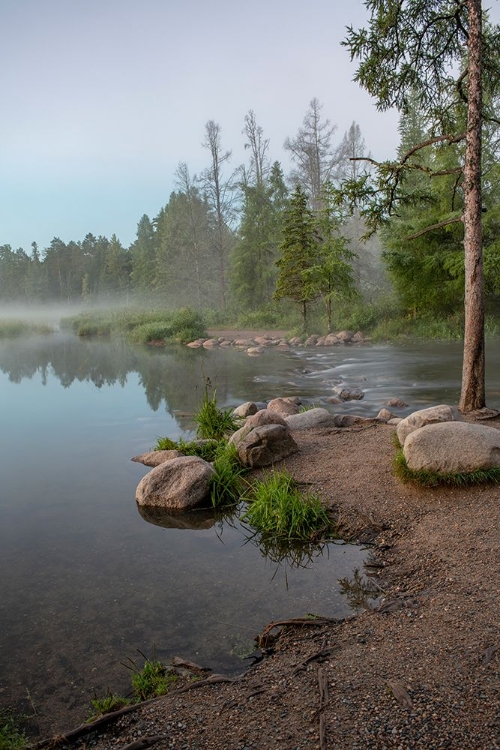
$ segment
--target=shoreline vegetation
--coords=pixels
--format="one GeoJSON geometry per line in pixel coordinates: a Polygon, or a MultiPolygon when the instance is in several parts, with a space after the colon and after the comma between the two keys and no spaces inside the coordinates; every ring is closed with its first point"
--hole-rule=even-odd
{"type": "MultiPolygon", "coordinates": [[[[149,308],[130,305],[125,307],[85,309],[70,316],[59,314],[61,329],[71,331],[80,337],[95,336],[124,336],[132,344],[164,345],[177,343],[184,344],[202,337],[208,338],[210,332],[218,335],[230,330],[263,331],[276,332],[303,341],[310,335],[324,336],[328,334],[322,320],[311,315],[309,333],[302,333],[297,317],[289,312],[284,314],[275,309],[255,313],[222,315],[213,311],[200,312],[187,307],[174,310],[158,307],[149,308]]],[[[373,304],[345,304],[335,320],[335,330],[362,331],[364,336],[374,343],[382,342],[395,343],[420,339],[435,340],[460,340],[463,336],[463,314],[440,318],[423,315],[417,318],[405,315],[391,302],[373,304]]],[[[49,320],[57,318],[53,312],[45,314],[42,308],[31,317],[14,313],[7,317],[0,317],[0,339],[37,334],[51,334],[57,329],[49,320]]],[[[500,321],[494,316],[487,316],[485,330],[487,338],[500,334],[500,321]]]]}

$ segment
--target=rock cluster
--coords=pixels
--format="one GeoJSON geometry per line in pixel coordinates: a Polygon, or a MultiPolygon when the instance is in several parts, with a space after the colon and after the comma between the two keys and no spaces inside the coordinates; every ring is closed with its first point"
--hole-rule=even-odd
{"type": "MultiPolygon", "coordinates": [[[[374,419],[348,414],[333,414],[325,408],[317,407],[300,411],[300,399],[294,397],[279,397],[271,400],[264,409],[253,402],[246,402],[235,409],[233,413],[243,421],[242,425],[228,440],[236,447],[241,464],[250,468],[258,468],[275,464],[299,450],[292,433],[300,430],[329,427],[338,428],[381,422],[397,425],[397,433],[408,467],[413,471],[425,470],[440,473],[457,473],[500,467],[500,431],[486,426],[466,423],[456,409],[444,404],[417,411],[402,419],[398,418],[387,408],[382,408],[374,419]]],[[[151,508],[163,508],[173,512],[182,512],[203,504],[209,494],[213,468],[210,463],[194,456],[184,456],[174,451],[153,451],[131,459],[155,468],[143,477],[137,488],[136,498],[139,505],[151,508]]],[[[343,388],[338,393],[345,399],[360,399],[363,395],[362,390],[343,388]]],[[[400,409],[407,405],[399,399],[392,399],[386,403],[400,409]]]]}
{"type": "Polygon", "coordinates": [[[266,348],[273,347],[283,350],[292,347],[324,347],[363,343],[367,340],[361,331],[355,332],[344,330],[323,336],[312,335],[305,339],[301,337],[295,337],[287,338],[268,335],[242,339],[230,339],[225,337],[211,338],[199,338],[186,344],[191,348],[198,348],[202,347],[208,349],[219,347],[233,347],[240,350],[244,350],[249,356],[256,356],[264,353],[266,348]]]}

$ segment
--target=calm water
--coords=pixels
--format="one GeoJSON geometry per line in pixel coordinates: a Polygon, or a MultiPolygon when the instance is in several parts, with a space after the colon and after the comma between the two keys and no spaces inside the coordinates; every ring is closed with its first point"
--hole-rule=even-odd
{"type": "MultiPolygon", "coordinates": [[[[3,576],[0,603],[0,703],[33,702],[44,728],[51,713],[59,730],[76,723],[94,688],[102,694],[107,687],[126,693],[130,674],[120,663],[130,658],[142,662],[137,649],[165,660],[176,654],[222,671],[241,671],[255,635],[272,619],[315,613],[341,617],[349,612],[336,582],[362,565],[365,552],[347,545],[329,545],[312,563],[297,569],[267,560],[236,523],[195,530],[166,528],[146,522],[138,513],[134,498],[136,485],[148,469],[129,458],[151,448],[159,436],[189,436],[192,426],[189,415],[199,406],[205,376],[212,378],[220,405],[235,405],[249,399],[262,401],[280,395],[302,395],[304,401],[317,404],[340,382],[361,386],[366,393],[364,401],[342,406],[342,411],[374,415],[391,395],[405,399],[411,406],[401,414],[432,403],[458,400],[461,352],[458,344],[438,344],[401,347],[375,346],[282,352],[269,351],[255,359],[237,351],[133,349],[120,342],[82,341],[62,333],[50,337],[0,343],[0,568],[3,576]],[[65,710],[66,720],[56,718],[65,710]]],[[[500,407],[499,348],[496,341],[489,348],[489,406],[500,407]]]]}

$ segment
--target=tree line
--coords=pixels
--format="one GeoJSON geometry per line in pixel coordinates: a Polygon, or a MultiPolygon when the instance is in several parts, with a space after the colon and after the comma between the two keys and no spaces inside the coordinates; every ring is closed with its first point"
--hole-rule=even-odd
{"type": "Polygon", "coordinates": [[[230,151],[224,148],[221,125],[211,120],[206,123],[203,143],[207,156],[207,166],[199,175],[191,174],[187,163],[180,163],[175,174],[175,190],[156,216],[143,215],[138,222],[135,242],[125,248],[115,234],[109,238],[88,233],[83,240],[66,242],[55,236],[48,247],[40,249],[34,241],[29,252],[6,245],[0,246],[0,302],[18,301],[29,305],[51,301],[66,303],[138,299],[170,306],[191,305],[199,309],[256,311],[264,308],[286,293],[288,269],[283,265],[291,246],[291,226],[300,201],[309,214],[310,233],[308,277],[299,280],[307,289],[299,294],[308,301],[322,297],[328,309],[331,322],[332,284],[349,295],[355,285],[373,290],[375,277],[381,283],[383,273],[373,270],[376,241],[366,250],[356,242],[355,220],[339,213],[333,204],[333,191],[347,175],[356,176],[360,167],[349,159],[367,153],[359,126],[354,122],[338,144],[334,140],[336,128],[323,115],[321,102],[313,98],[295,137],[287,138],[284,144],[294,169],[286,176],[279,161],[270,159],[270,144],[252,110],[245,116],[242,133],[249,161],[233,170],[230,151]],[[330,277],[321,278],[321,268],[329,251],[330,277]],[[334,265],[340,271],[335,282],[334,265]],[[350,238],[341,238],[350,228],[350,238]]]}

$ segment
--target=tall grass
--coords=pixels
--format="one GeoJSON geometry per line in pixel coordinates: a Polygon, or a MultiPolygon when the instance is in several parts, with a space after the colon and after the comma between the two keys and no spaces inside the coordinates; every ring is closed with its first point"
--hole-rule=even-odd
{"type": "Polygon", "coordinates": [[[0,320],[0,339],[5,338],[13,338],[22,336],[35,334],[40,335],[45,335],[53,333],[54,331],[53,327],[46,323],[37,323],[11,319],[0,320]]]}
{"type": "Polygon", "coordinates": [[[197,435],[199,438],[220,440],[226,437],[228,434],[237,430],[239,426],[239,422],[233,415],[231,409],[221,409],[217,408],[216,391],[215,389],[211,398],[209,395],[210,382],[207,378],[205,385],[203,401],[201,407],[194,415],[194,420],[197,426],[197,435]]]}
{"type": "Polygon", "coordinates": [[[239,459],[237,449],[235,446],[226,442],[221,442],[218,447],[213,463],[213,468],[214,472],[211,479],[210,488],[210,496],[213,508],[219,509],[238,504],[242,498],[245,488],[242,478],[248,469],[242,465],[239,459]]]}
{"type": "Polygon", "coordinates": [[[95,336],[124,335],[134,343],[143,343],[158,342],[167,343],[174,342],[185,343],[189,341],[206,335],[205,327],[201,314],[188,308],[183,308],[177,311],[168,311],[163,309],[143,310],[128,308],[119,310],[104,310],[88,311],[75,316],[64,318],[61,322],[61,326],[73,330],[78,336],[95,336]]]}
{"type": "Polygon", "coordinates": [[[308,542],[321,540],[331,528],[331,522],[326,510],[317,495],[311,493],[301,494],[295,480],[286,472],[273,471],[264,480],[255,482],[252,486],[248,508],[242,517],[242,521],[248,524],[265,537],[273,537],[280,540],[308,542]]]}

